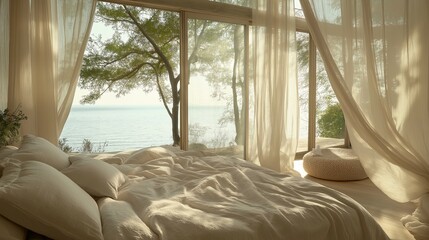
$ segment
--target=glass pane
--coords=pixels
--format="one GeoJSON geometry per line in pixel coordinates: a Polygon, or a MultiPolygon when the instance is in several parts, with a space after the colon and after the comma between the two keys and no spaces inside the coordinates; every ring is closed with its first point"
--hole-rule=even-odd
{"type": "Polygon", "coordinates": [[[296,17],[305,18],[301,5],[299,0],[294,0],[295,14],[296,17]]]}
{"type": "Polygon", "coordinates": [[[316,144],[323,148],[335,146],[344,146],[345,130],[345,123],[342,111],[338,103],[338,101],[333,91],[324,67],[324,65],[319,53],[317,53],[317,90],[316,96],[317,100],[316,121],[316,144]]]}
{"type": "Polygon", "coordinates": [[[70,147],[72,151],[117,151],[133,148],[138,148],[168,144],[178,144],[179,87],[179,70],[180,28],[179,13],[103,2],[98,2],[94,25],[90,37],[85,53],[77,91],[71,112],[60,138],[67,140],[61,144],[70,147]],[[81,103],[94,105],[81,107],[81,103]]]}
{"type": "Polygon", "coordinates": [[[308,119],[309,115],[309,33],[300,32],[296,32],[297,46],[297,52],[298,74],[298,89],[299,97],[300,119],[299,140],[298,145],[297,152],[303,152],[308,150],[308,145],[309,123],[308,119]]]}
{"type": "Polygon", "coordinates": [[[246,7],[251,7],[252,1],[250,0],[211,0],[209,1],[224,3],[246,7]]]}
{"type": "Polygon", "coordinates": [[[188,89],[188,105],[189,149],[207,149],[218,154],[243,156],[245,107],[244,52],[244,27],[240,25],[203,20],[189,19],[188,24],[188,37],[190,73],[188,89]]]}

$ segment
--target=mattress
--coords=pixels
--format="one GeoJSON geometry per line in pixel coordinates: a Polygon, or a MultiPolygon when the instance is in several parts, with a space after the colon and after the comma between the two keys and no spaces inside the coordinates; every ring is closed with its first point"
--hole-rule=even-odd
{"type": "Polygon", "coordinates": [[[388,239],[386,234],[368,212],[351,198],[339,192],[302,178],[296,172],[279,173],[235,157],[218,156],[204,152],[194,152],[182,151],[171,148],[156,147],[112,154],[82,155],[67,155],[45,140],[34,136],[27,136],[19,149],[0,149],[0,231],[11,239],[37,238],[42,240],[44,236],[54,239],[148,239],[171,240],[191,239],[248,240],[306,239],[317,240],[388,239]]]}
{"type": "Polygon", "coordinates": [[[188,156],[182,152],[180,156],[176,154],[157,156],[153,159],[145,154],[134,154],[130,163],[125,159],[123,164],[114,164],[118,169],[128,177],[128,181],[119,188],[117,199],[105,198],[98,200],[105,239],[134,239],[138,238],[147,239],[298,239],[379,239],[388,239],[385,233],[366,210],[351,198],[341,193],[297,176],[294,172],[281,174],[258,166],[237,158],[221,156],[188,156]]]}

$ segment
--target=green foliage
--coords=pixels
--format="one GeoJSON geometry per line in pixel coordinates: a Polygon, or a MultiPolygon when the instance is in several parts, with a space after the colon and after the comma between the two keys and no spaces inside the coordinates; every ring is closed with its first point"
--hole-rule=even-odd
{"type": "Polygon", "coordinates": [[[334,104],[336,105],[331,105],[326,108],[321,115],[321,117],[317,120],[318,126],[318,133],[320,137],[335,138],[344,138],[345,130],[345,122],[344,118],[343,113],[339,104],[334,104]]]}
{"type": "Polygon", "coordinates": [[[82,143],[81,153],[82,152],[92,152],[93,150],[93,143],[88,139],[84,139],[82,143]]]}
{"type": "Polygon", "coordinates": [[[179,120],[179,85],[180,75],[179,71],[180,29],[180,20],[178,12],[174,12],[108,3],[97,2],[96,21],[110,27],[114,32],[113,36],[106,40],[99,36],[91,36],[84,56],[79,87],[90,91],[81,101],[81,103],[95,103],[105,92],[113,92],[118,97],[125,95],[135,88],[143,90],[142,94],[150,92],[155,89],[159,93],[159,97],[172,121],[172,132],[174,144],[178,144],[180,139],[178,126],[179,120]]]}
{"type": "Polygon", "coordinates": [[[189,143],[193,144],[194,143],[201,143],[202,140],[207,131],[207,128],[203,126],[202,126],[198,123],[194,123],[196,124],[190,124],[189,127],[189,143]]]}
{"type": "Polygon", "coordinates": [[[176,77],[173,71],[178,70],[179,56],[179,18],[177,13],[152,9],[99,2],[97,6],[96,21],[101,22],[110,27],[115,31],[111,39],[103,40],[100,35],[96,37],[92,35],[89,40],[86,52],[84,56],[79,87],[90,90],[90,93],[82,98],[80,103],[94,103],[107,91],[114,92],[118,97],[127,94],[131,89],[140,88],[145,92],[149,92],[155,89],[164,93],[166,102],[170,103],[172,99],[171,87],[169,87],[171,74],[176,77]],[[160,79],[159,85],[161,89],[157,89],[157,79],[160,79]]]}
{"type": "MultiPolygon", "coordinates": [[[[208,148],[206,147],[213,148],[223,148],[227,146],[227,143],[228,137],[226,133],[222,131],[216,131],[213,137],[213,138],[208,141],[203,140],[205,135],[206,135],[208,128],[200,125],[199,123],[194,123],[196,124],[191,124],[189,127],[189,149],[194,150],[200,150],[208,148]]],[[[230,142],[229,145],[235,145],[230,142]]]]}
{"type": "Polygon", "coordinates": [[[0,146],[3,146],[12,144],[18,141],[19,141],[19,130],[21,125],[21,121],[27,119],[27,117],[22,111],[19,105],[12,113],[7,107],[6,109],[2,111],[0,109],[0,146]]]}
{"type": "MultiPolygon", "coordinates": [[[[202,20],[193,19],[189,21],[189,49],[192,53],[189,58],[189,62],[191,63],[190,70],[192,76],[204,76],[212,90],[211,98],[226,102],[222,117],[217,121],[221,126],[232,122],[235,126],[235,131],[236,135],[235,140],[235,144],[243,144],[244,134],[244,121],[245,99],[244,58],[244,27],[240,25],[202,20]]],[[[190,79],[190,84],[192,84],[193,79],[190,79]]]]}
{"type": "Polygon", "coordinates": [[[105,152],[105,147],[108,145],[107,142],[106,142],[99,144],[98,145],[95,149],[94,146],[94,144],[88,139],[84,139],[82,143],[82,145],[80,149],[79,148],[79,152],[89,153],[100,152],[105,152]]]}
{"type": "MultiPolygon", "coordinates": [[[[309,71],[310,41],[308,33],[297,32],[297,42],[296,40],[297,48],[298,78],[299,100],[300,105],[302,109],[308,108],[309,92],[309,71]]],[[[316,107],[317,111],[335,103],[335,94],[332,88],[324,66],[323,60],[321,58],[319,53],[317,53],[316,58],[316,107]]]]}
{"type": "Polygon", "coordinates": [[[59,139],[58,144],[58,146],[63,152],[68,153],[72,152],[73,150],[73,148],[67,144],[67,138],[61,138],[63,139],[59,139]]]}
{"type": "MultiPolygon", "coordinates": [[[[134,89],[143,89],[142,94],[156,90],[168,114],[172,120],[172,133],[174,145],[179,143],[179,113],[180,91],[179,87],[180,75],[180,21],[179,14],[175,12],[101,2],[97,3],[96,21],[110,27],[114,32],[113,36],[106,40],[100,36],[91,36],[84,56],[79,87],[91,91],[81,99],[81,103],[95,103],[105,92],[114,92],[118,98],[134,89]]],[[[227,111],[234,111],[234,119],[224,116],[221,123],[228,121],[242,122],[240,111],[244,110],[242,98],[244,86],[243,75],[236,73],[244,70],[243,60],[236,60],[243,58],[244,28],[239,25],[221,23],[205,20],[189,20],[189,52],[189,62],[188,69],[192,74],[204,76],[214,88],[213,97],[231,102],[231,84],[234,97],[233,104],[227,105],[227,111]],[[229,66],[234,65],[234,70],[229,66]]],[[[248,0],[232,0],[238,3],[244,3],[248,0]]]]}
{"type": "Polygon", "coordinates": [[[100,152],[105,152],[105,148],[109,145],[106,141],[103,143],[99,143],[96,148],[94,148],[94,144],[88,139],[84,139],[80,148],[73,149],[67,142],[67,138],[61,138],[63,139],[59,139],[58,144],[59,148],[63,151],[67,153],[74,152],[95,153],[100,152]]]}
{"type": "MultiPolygon", "coordinates": [[[[215,149],[219,149],[227,147],[228,142],[227,144],[228,137],[226,133],[227,132],[218,131],[214,134],[216,135],[211,139],[209,143],[210,147],[215,149]]],[[[235,145],[230,143],[231,147],[233,145],[235,145]]]]}

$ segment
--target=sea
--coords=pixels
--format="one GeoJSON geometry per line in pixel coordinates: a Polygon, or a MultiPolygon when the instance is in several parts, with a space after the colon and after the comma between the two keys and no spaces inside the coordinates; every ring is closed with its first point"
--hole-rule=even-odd
{"type": "MultiPolygon", "coordinates": [[[[93,151],[100,151],[107,152],[141,148],[153,146],[168,145],[172,145],[171,120],[166,110],[163,106],[118,106],[114,105],[110,106],[102,105],[73,105],[60,137],[69,146],[75,151],[79,152],[82,148],[82,144],[85,139],[89,140],[93,146],[93,151]]],[[[222,117],[225,110],[225,106],[194,106],[189,108],[189,123],[191,135],[190,141],[202,143],[210,147],[222,147],[227,146],[233,143],[235,135],[233,122],[221,125],[219,121],[222,117]]]]}

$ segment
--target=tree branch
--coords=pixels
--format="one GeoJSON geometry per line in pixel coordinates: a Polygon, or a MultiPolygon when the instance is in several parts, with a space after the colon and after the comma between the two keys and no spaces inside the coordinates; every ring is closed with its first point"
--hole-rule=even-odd
{"type": "Polygon", "coordinates": [[[110,61],[103,61],[103,66],[107,66],[114,63],[118,62],[124,59],[133,54],[142,54],[144,53],[140,51],[140,52],[137,50],[133,50],[135,51],[130,51],[125,53],[125,54],[118,56],[118,58],[116,58],[110,61]]]}
{"type": "Polygon", "coordinates": [[[155,72],[156,79],[156,83],[158,87],[160,96],[164,106],[168,113],[171,119],[173,115],[171,111],[167,104],[165,96],[161,86],[160,81],[159,75],[157,70],[156,67],[151,64],[150,65],[153,69],[155,72]]]}
{"type": "Polygon", "coordinates": [[[207,21],[204,21],[201,31],[197,34],[196,32],[197,32],[195,29],[195,35],[196,33],[195,40],[195,44],[191,54],[190,53],[189,60],[189,64],[194,63],[196,56],[198,52],[198,50],[201,45],[201,37],[205,32],[205,30],[208,24],[207,25],[207,21]]]}
{"type": "Polygon", "coordinates": [[[113,78],[110,78],[104,80],[111,82],[115,82],[118,81],[122,79],[126,79],[130,78],[136,74],[140,69],[142,67],[145,65],[150,64],[148,63],[144,62],[140,64],[133,68],[129,71],[124,73],[124,74],[119,75],[113,78]]]}
{"type": "MultiPolygon", "coordinates": [[[[173,69],[168,59],[157,44],[156,43],[149,35],[142,26],[139,22],[137,18],[131,12],[126,5],[122,5],[126,12],[130,17],[139,30],[146,38],[153,47],[155,51],[160,57],[162,61],[165,65],[168,73],[170,81],[172,81],[175,79],[173,69]]],[[[172,84],[176,84],[174,83],[172,82],[172,84]]]]}

